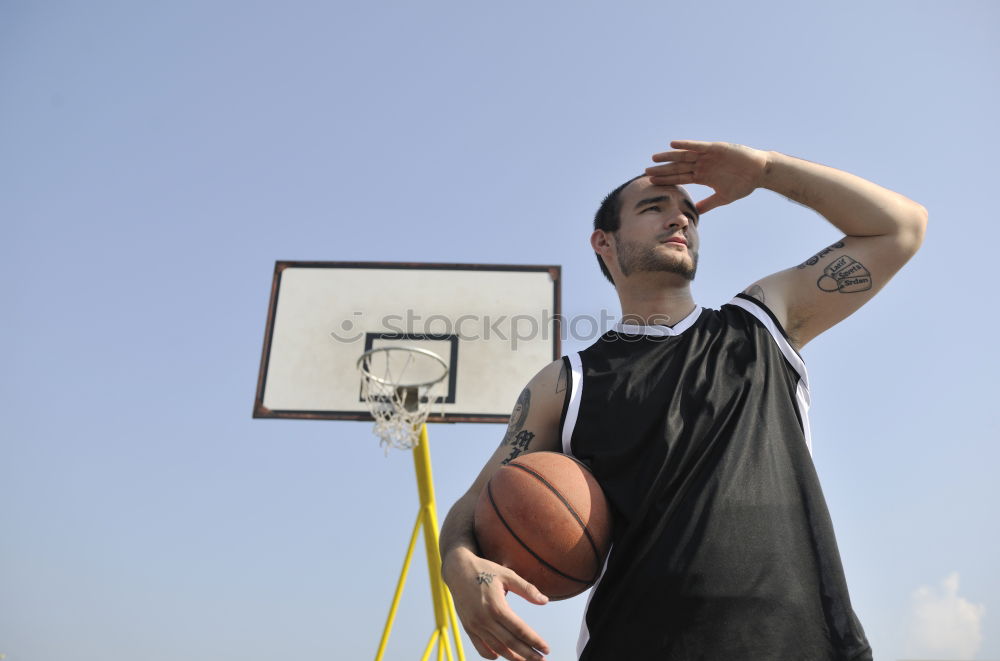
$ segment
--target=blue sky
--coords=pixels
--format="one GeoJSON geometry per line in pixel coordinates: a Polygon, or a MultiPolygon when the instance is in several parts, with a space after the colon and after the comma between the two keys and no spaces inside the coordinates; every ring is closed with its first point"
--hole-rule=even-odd
{"type": "MultiPolygon", "coordinates": [[[[7,2],[0,4],[0,295],[5,368],[0,373],[0,650],[9,660],[358,659],[373,657],[417,507],[411,457],[399,451],[385,458],[365,423],[253,420],[250,416],[275,259],[562,264],[565,315],[617,313],[616,297],[599,272],[586,240],[599,198],[677,138],[736,141],[844,168],[907,195],[929,208],[930,224],[924,248],[871,304],[803,350],[812,383],[815,457],[835,523],[853,600],[879,658],[1000,658],[1000,549],[996,386],[995,301],[998,77],[1000,9],[988,2],[761,3],[433,2],[7,2]]],[[[813,212],[762,191],[704,217],[696,299],[713,308],[761,276],[798,263],[839,236],[813,212]]],[[[462,492],[503,435],[497,425],[437,425],[430,429],[440,517],[462,492]]],[[[429,600],[418,554],[387,658],[412,658],[430,635],[429,600]]],[[[584,599],[534,608],[512,597],[513,606],[549,641],[556,661],[571,659],[584,599]]]]}

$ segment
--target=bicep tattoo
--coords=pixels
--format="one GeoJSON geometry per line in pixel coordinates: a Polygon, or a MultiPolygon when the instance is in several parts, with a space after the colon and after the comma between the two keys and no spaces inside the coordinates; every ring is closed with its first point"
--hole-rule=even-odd
{"type": "Polygon", "coordinates": [[[831,262],[824,268],[824,272],[817,281],[818,288],[825,292],[855,293],[870,290],[872,286],[872,278],[868,269],[858,261],[846,255],[842,255],[831,262]]]}
{"type": "Polygon", "coordinates": [[[520,430],[515,436],[511,444],[512,445],[511,454],[501,462],[504,466],[508,464],[517,457],[527,451],[531,441],[535,438],[535,434],[526,430],[520,430]]]}
{"type": "Polygon", "coordinates": [[[526,421],[530,407],[531,391],[526,387],[519,396],[512,413],[506,433],[500,445],[510,444],[513,440],[518,431],[522,429],[526,421]]]}
{"type": "Polygon", "coordinates": [[[836,249],[842,248],[845,245],[843,241],[839,241],[825,248],[815,255],[811,257],[801,264],[796,267],[799,269],[803,269],[809,266],[815,265],[820,259],[836,249]]]}
{"type": "MultiPolygon", "coordinates": [[[[817,287],[824,292],[852,293],[870,290],[873,284],[870,271],[858,261],[846,255],[841,255],[826,265],[817,281],[817,287]]],[[[798,266],[798,270],[816,265],[824,257],[835,250],[844,247],[844,241],[838,241],[817,253],[798,266]]]]}
{"type": "Polygon", "coordinates": [[[528,416],[530,405],[531,392],[529,388],[525,388],[519,397],[514,409],[507,431],[500,445],[511,445],[511,454],[501,462],[506,465],[518,456],[526,452],[535,434],[523,428],[528,416]]]}

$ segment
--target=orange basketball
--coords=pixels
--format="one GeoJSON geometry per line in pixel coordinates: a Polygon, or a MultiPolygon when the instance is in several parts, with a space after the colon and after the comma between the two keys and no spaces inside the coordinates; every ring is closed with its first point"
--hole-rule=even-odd
{"type": "Polygon", "coordinates": [[[475,532],[483,557],[510,568],[553,600],[565,599],[581,593],[597,581],[610,547],[612,522],[608,503],[594,476],[582,463],[564,454],[552,452],[536,452],[519,456],[496,472],[480,494],[475,513],[475,532]]]}

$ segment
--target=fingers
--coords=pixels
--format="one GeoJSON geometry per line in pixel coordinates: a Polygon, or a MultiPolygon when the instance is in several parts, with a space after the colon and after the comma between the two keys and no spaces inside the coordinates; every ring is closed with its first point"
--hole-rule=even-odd
{"type": "Polygon", "coordinates": [[[668,151],[666,152],[657,153],[652,156],[652,160],[655,162],[695,162],[698,158],[698,153],[694,151],[668,151]]]}
{"type": "Polygon", "coordinates": [[[477,637],[482,645],[476,644],[477,651],[486,658],[497,658],[488,654],[494,653],[512,661],[542,661],[543,655],[550,653],[550,649],[543,639],[512,611],[504,599],[490,601],[479,613],[470,617],[467,622],[463,617],[463,625],[474,643],[477,637]]]}
{"type": "Polygon", "coordinates": [[[654,175],[650,174],[650,181],[653,185],[666,186],[673,186],[690,184],[695,183],[693,173],[681,173],[683,174],[663,175],[654,175]]]}
{"type": "Polygon", "coordinates": [[[505,581],[505,589],[509,590],[531,602],[540,605],[546,604],[550,599],[545,595],[532,584],[522,578],[514,572],[510,572],[510,576],[505,581]]]}
{"type": "Polygon", "coordinates": [[[727,203],[719,194],[713,194],[707,198],[698,202],[696,205],[696,209],[700,215],[720,206],[727,204],[727,203]]]}
{"type": "Polygon", "coordinates": [[[465,628],[477,651],[483,658],[492,659],[502,657],[511,661],[544,661],[542,654],[549,653],[548,647],[542,648],[528,644],[523,640],[519,639],[499,622],[485,622],[480,626],[470,626],[463,621],[465,628]]]}
{"type": "MultiPolygon", "coordinates": [[[[489,632],[484,632],[483,637],[483,641],[490,650],[510,661],[544,661],[544,658],[536,651],[525,645],[519,641],[513,641],[513,644],[508,645],[502,640],[502,636],[498,637],[489,632]]],[[[488,658],[497,658],[495,657],[485,657],[488,658]]]]}
{"type": "Polygon", "coordinates": [[[646,168],[645,172],[650,178],[650,182],[654,185],[681,185],[694,183],[694,166],[690,163],[671,163],[666,165],[653,166],[646,168]]]}
{"type": "Polygon", "coordinates": [[[681,140],[671,141],[670,146],[675,149],[679,149],[695,151],[706,151],[712,143],[705,141],[681,140]]]}
{"type": "Polygon", "coordinates": [[[670,145],[675,151],[662,152],[653,155],[653,162],[680,161],[694,161],[698,159],[699,154],[708,151],[713,143],[703,141],[681,140],[670,141],[670,145]]]}
{"type": "Polygon", "coordinates": [[[646,174],[651,176],[693,173],[696,164],[692,162],[672,162],[665,165],[650,166],[645,169],[646,174]]]}
{"type": "Polygon", "coordinates": [[[514,646],[522,650],[522,653],[530,653],[534,650],[538,650],[545,654],[550,652],[549,648],[543,639],[524,622],[511,612],[506,620],[500,622],[507,631],[500,634],[507,633],[509,637],[504,637],[507,641],[514,643],[514,646]]]}
{"type": "Polygon", "coordinates": [[[488,659],[497,659],[499,655],[482,640],[479,636],[467,632],[475,648],[481,657],[488,659]]]}
{"type": "MultiPolygon", "coordinates": [[[[699,154],[694,151],[669,151],[652,155],[652,161],[663,164],[645,168],[646,175],[650,177],[651,183],[655,185],[667,185],[674,186],[694,183],[694,173],[699,154]]],[[[676,141],[670,144],[677,147],[680,143],[687,144],[694,144],[683,141],[676,141]]]]}
{"type": "Polygon", "coordinates": [[[650,182],[655,185],[669,185],[673,186],[694,183],[694,172],[695,164],[693,159],[667,157],[673,154],[685,154],[689,152],[665,152],[667,153],[654,155],[653,160],[669,160],[668,164],[646,167],[645,172],[650,178],[650,182]]]}

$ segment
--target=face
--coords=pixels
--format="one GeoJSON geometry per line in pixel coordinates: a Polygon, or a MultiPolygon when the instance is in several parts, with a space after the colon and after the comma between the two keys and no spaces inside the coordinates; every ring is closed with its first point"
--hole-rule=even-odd
{"type": "Polygon", "coordinates": [[[625,277],[642,272],[661,272],[678,274],[687,280],[693,280],[697,269],[699,241],[697,228],[698,216],[692,201],[682,189],[672,186],[654,186],[644,177],[631,183],[621,194],[620,229],[610,235],[619,269],[625,277]]]}

